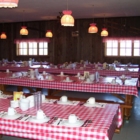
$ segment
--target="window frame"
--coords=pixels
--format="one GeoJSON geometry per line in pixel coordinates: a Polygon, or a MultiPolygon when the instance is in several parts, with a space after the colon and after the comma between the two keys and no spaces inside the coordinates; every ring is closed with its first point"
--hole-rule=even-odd
{"type": "Polygon", "coordinates": [[[35,40],[37,39],[31,40],[33,39],[29,40],[28,39],[26,40],[17,40],[15,41],[16,45],[16,56],[18,57],[23,56],[27,56],[28,57],[29,55],[29,57],[32,56],[36,57],[37,56],[41,57],[48,56],[49,56],[49,41],[45,39],[41,39],[35,40]],[[36,43],[37,45],[37,50],[36,53],[38,54],[32,54],[30,55],[29,52],[29,44],[31,43],[36,43]],[[27,45],[27,54],[24,55],[24,53],[20,53],[20,43],[26,43],[27,45]],[[44,48],[44,46],[43,47],[43,53],[45,48],[47,51],[47,53],[45,54],[39,55],[39,43],[43,43],[43,45],[44,45],[48,46],[44,48]],[[47,42],[47,45],[46,44],[47,42]]]}
{"type": "Polygon", "coordinates": [[[107,57],[134,57],[134,58],[138,57],[139,59],[140,55],[140,48],[139,51],[139,56],[137,55],[138,56],[134,55],[134,43],[135,41],[139,41],[139,49],[140,47],[140,38],[114,38],[116,39],[109,37],[111,38],[106,38],[103,40],[104,44],[104,56],[107,57]],[[115,55],[107,55],[106,51],[107,53],[107,41],[113,41],[114,40],[118,41],[118,55],[114,56],[115,55]],[[123,41],[129,41],[127,40],[131,41],[131,55],[130,56],[126,55],[120,55],[120,43],[123,39],[123,41]]]}

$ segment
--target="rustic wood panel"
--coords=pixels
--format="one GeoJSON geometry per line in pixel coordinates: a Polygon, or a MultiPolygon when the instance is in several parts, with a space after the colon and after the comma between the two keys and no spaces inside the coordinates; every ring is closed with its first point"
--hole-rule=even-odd
{"type": "Polygon", "coordinates": [[[65,62],[76,61],[80,61],[81,59],[85,60],[89,60],[91,62],[102,62],[107,61],[105,62],[111,63],[116,59],[122,63],[126,63],[130,62],[140,64],[140,58],[122,57],[119,58],[115,57],[110,58],[104,56],[104,45],[102,42],[102,38],[100,35],[102,28],[104,27],[108,28],[110,38],[111,37],[139,37],[140,35],[140,17],[122,17],[118,18],[106,18],[105,20],[101,18],[97,19],[94,19],[94,22],[96,22],[98,29],[98,33],[94,34],[89,34],[88,31],[89,24],[93,22],[93,19],[79,19],[75,20],[75,26],[73,27],[64,27],[60,25],[60,20],[40,21],[25,22],[24,25],[26,25],[29,31],[29,35],[24,37],[19,34],[19,32],[23,23],[5,23],[3,29],[3,26],[0,26],[0,32],[5,31],[7,35],[7,39],[5,40],[0,40],[0,59],[4,58],[8,58],[10,60],[27,60],[31,57],[22,57],[24,56],[18,57],[16,55],[16,44],[14,43],[14,39],[27,38],[41,38],[45,37],[45,34],[48,29],[52,30],[53,34],[53,38],[52,38],[50,43],[49,44],[49,56],[39,57],[34,57],[36,60],[41,61],[49,61],[56,64],[65,62]],[[74,31],[78,31],[79,36],[75,37],[72,36],[72,32],[76,32],[74,31]]]}

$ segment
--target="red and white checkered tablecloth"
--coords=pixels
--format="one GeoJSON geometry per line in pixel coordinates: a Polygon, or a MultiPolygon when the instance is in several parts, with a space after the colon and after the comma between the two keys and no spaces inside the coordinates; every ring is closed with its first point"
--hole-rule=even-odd
{"type": "Polygon", "coordinates": [[[57,68],[45,68],[44,69],[45,65],[41,67],[40,68],[40,64],[39,66],[25,67],[8,66],[0,66],[0,70],[2,71],[6,71],[6,69],[10,69],[8,70],[16,72],[23,71],[28,71],[30,69],[36,69],[36,67],[39,71],[40,72],[46,71],[46,72],[50,73],[59,74],[60,72],[64,72],[66,74],[77,74],[79,71],[82,75],[84,72],[85,71],[89,71],[91,73],[99,72],[100,75],[105,76],[119,76],[124,75],[134,77],[138,77],[139,75],[139,68],[134,68],[136,69],[135,71],[131,70],[132,71],[118,70],[120,69],[116,70],[98,70],[91,68],[87,68],[89,67],[85,68],[83,66],[83,69],[66,69],[62,68],[64,69],[60,68],[56,69],[57,68]]]}
{"type": "Polygon", "coordinates": [[[138,70],[136,71],[123,71],[125,70],[121,71],[109,70],[97,70],[89,68],[85,68],[81,70],[82,69],[57,69],[53,68],[47,69],[43,69],[39,68],[39,71],[45,71],[49,73],[57,73],[64,72],[66,74],[77,74],[78,72],[82,74],[86,71],[89,71],[92,75],[92,73],[99,72],[100,75],[105,76],[119,76],[124,75],[134,77],[138,77],[139,75],[138,70]]]}
{"type": "Polygon", "coordinates": [[[111,82],[112,78],[115,78],[113,77],[104,77],[100,78],[100,82],[98,83],[95,82],[91,84],[86,84],[78,80],[78,78],[76,77],[71,76],[70,78],[74,81],[72,82],[63,82],[64,78],[65,77],[58,76],[54,76],[55,81],[39,80],[29,79],[28,77],[16,78],[11,78],[9,74],[4,73],[0,73],[0,84],[7,85],[13,85],[29,87],[33,87],[44,88],[61,90],[72,91],[92,92],[99,93],[109,93],[122,94],[138,96],[137,82],[138,78],[131,78],[127,80],[126,79],[125,85],[122,85],[121,79],[117,78],[118,85],[113,85],[107,82],[111,82]]]}
{"type": "MultiPolygon", "coordinates": [[[[20,137],[38,140],[111,140],[113,136],[115,129],[120,127],[122,124],[122,118],[120,108],[118,104],[106,104],[105,108],[92,108],[76,105],[78,106],[67,105],[51,104],[43,103],[42,105],[42,109],[46,115],[46,116],[51,117],[56,117],[56,116],[63,119],[68,119],[69,114],[76,114],[80,119],[85,121],[89,119],[93,121],[86,127],[70,127],[55,125],[44,123],[43,124],[30,122],[26,121],[16,120],[12,120],[8,119],[0,118],[0,134],[2,134],[20,137]]],[[[8,99],[0,99],[0,111],[6,111],[9,106],[8,99]]],[[[34,115],[36,114],[34,108],[31,108],[27,111],[22,112],[18,107],[17,109],[16,109],[18,113],[34,115]]]]}

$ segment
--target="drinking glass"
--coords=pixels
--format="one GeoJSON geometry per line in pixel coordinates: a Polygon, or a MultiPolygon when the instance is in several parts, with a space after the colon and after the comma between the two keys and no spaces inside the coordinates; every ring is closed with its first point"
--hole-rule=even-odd
{"type": "Polygon", "coordinates": [[[42,95],[41,91],[37,91],[39,92],[35,92],[34,95],[34,106],[36,110],[40,110],[41,109],[42,101],[42,95]]]}

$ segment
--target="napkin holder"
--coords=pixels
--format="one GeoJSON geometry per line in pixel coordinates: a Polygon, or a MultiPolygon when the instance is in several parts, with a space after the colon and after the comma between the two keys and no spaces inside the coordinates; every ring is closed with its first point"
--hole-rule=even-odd
{"type": "Polygon", "coordinates": [[[107,62],[103,63],[103,69],[106,69],[107,67],[107,63],[105,63],[107,62]]]}
{"type": "Polygon", "coordinates": [[[13,100],[18,100],[23,96],[23,92],[21,90],[20,92],[14,91],[13,94],[13,100]]]}
{"type": "Polygon", "coordinates": [[[84,77],[85,79],[89,78],[89,71],[84,71],[84,77]]]}

